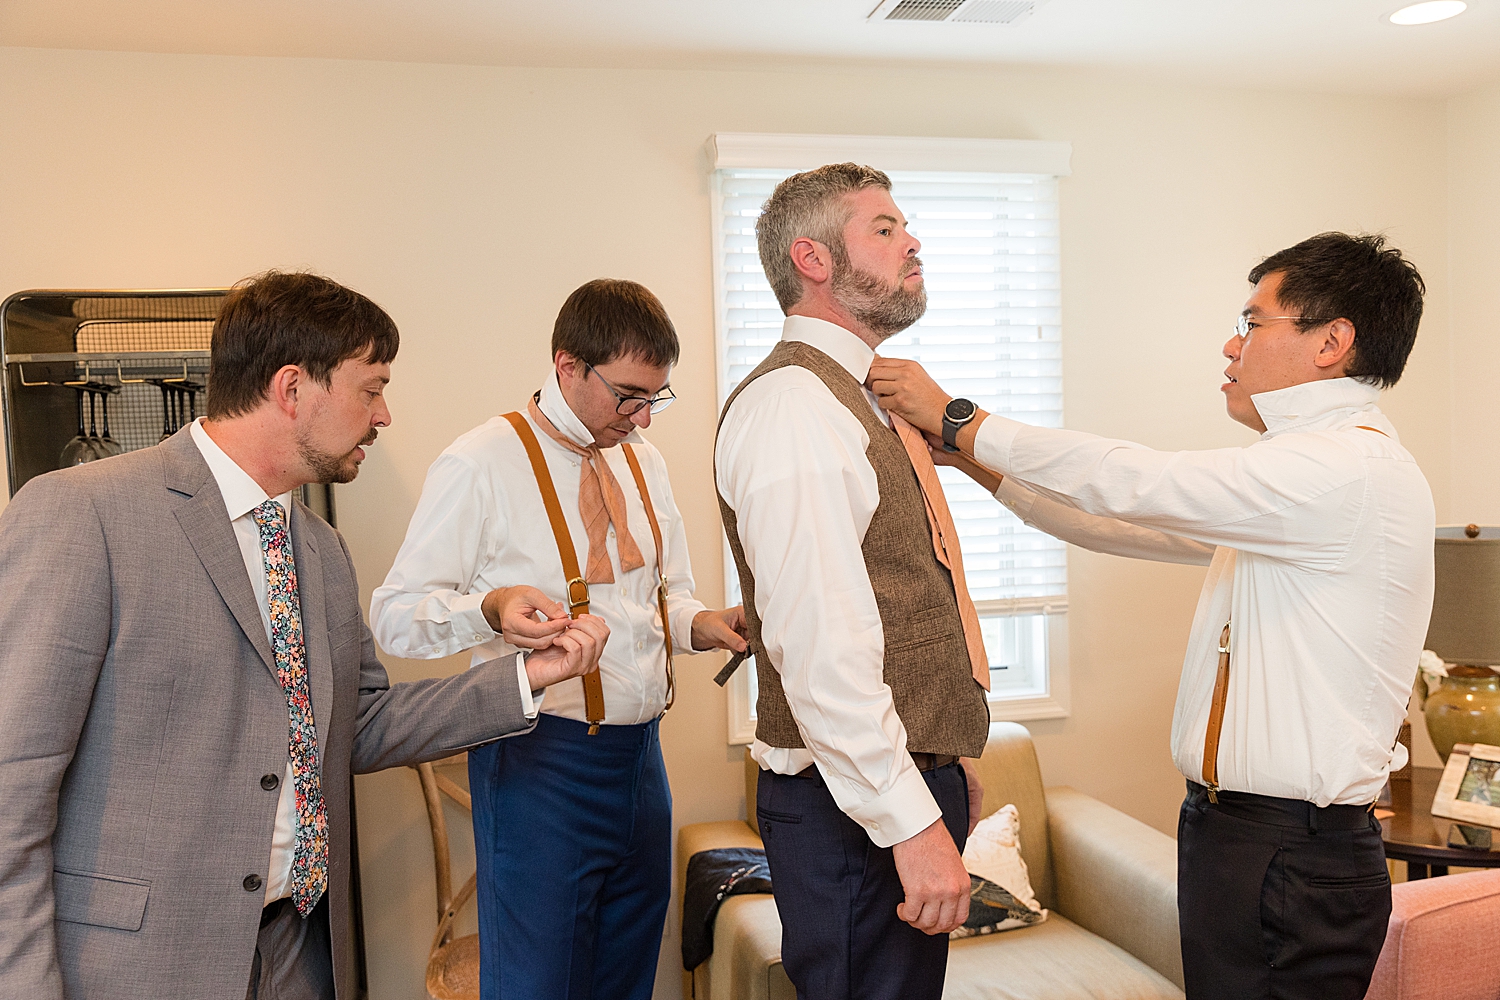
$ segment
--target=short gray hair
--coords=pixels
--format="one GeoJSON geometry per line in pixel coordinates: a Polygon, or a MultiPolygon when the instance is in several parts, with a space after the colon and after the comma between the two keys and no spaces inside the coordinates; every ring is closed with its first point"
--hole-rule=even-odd
{"type": "Polygon", "coordinates": [[[853,210],[842,204],[844,197],[870,187],[891,188],[887,174],[868,166],[847,162],[827,165],[788,177],[779,184],[763,206],[756,228],[759,255],[767,278],[784,312],[800,300],[803,292],[801,279],[790,257],[791,246],[798,238],[809,238],[829,247],[836,260],[845,258],[843,231],[853,210]]]}

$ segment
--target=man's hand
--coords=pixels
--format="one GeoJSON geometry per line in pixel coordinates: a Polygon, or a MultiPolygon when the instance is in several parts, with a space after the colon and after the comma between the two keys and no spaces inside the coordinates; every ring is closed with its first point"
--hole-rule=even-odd
{"type": "Polygon", "coordinates": [[[609,635],[609,628],[601,617],[585,615],[568,623],[567,629],[551,639],[548,646],[536,650],[526,657],[525,667],[529,683],[534,692],[557,682],[596,671],[609,635]]]}
{"type": "Polygon", "coordinates": [[[968,834],[972,835],[980,820],[983,806],[984,790],[973,759],[969,758],[960,758],[960,763],[965,776],[968,794],[968,834]]]}
{"type": "Polygon", "coordinates": [[[694,616],[691,628],[691,648],[699,651],[717,648],[737,653],[747,650],[747,629],[743,605],[718,611],[703,611],[694,616]]]}
{"type": "Polygon", "coordinates": [[[545,649],[570,626],[566,610],[560,603],[552,600],[536,588],[527,586],[492,589],[483,599],[481,609],[489,626],[501,635],[507,643],[520,648],[533,649],[545,649]],[[545,620],[538,621],[536,616],[539,612],[545,620]]]}
{"type": "Polygon", "coordinates": [[[939,819],[919,834],[892,847],[894,860],[905,894],[905,901],[897,906],[897,914],[900,919],[929,935],[947,934],[962,925],[968,916],[970,905],[970,879],[954,842],[943,820],[939,819]]]}
{"type": "Polygon", "coordinates": [[[872,363],[865,383],[877,397],[882,408],[903,418],[913,426],[931,434],[941,435],[944,410],[951,398],[917,362],[877,356],[872,363]]]}

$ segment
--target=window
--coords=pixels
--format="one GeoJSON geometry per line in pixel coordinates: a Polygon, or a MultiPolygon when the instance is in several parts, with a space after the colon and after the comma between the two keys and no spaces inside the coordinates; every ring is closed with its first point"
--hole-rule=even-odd
{"type": "MultiPolygon", "coordinates": [[[[710,143],[714,165],[713,208],[720,404],[778,342],[784,318],[763,275],[753,231],[760,207],[780,180],[798,170],[851,159],[885,168],[911,231],[921,242],[929,306],[920,323],[882,346],[881,353],[919,360],[950,393],[972,399],[984,409],[1042,426],[1062,427],[1062,400],[1058,177],[1069,173],[1067,144],[1017,141],[719,134],[710,143]]],[[[991,666],[991,713],[995,719],[1057,718],[1067,714],[1066,616],[1066,544],[1024,525],[975,483],[953,469],[938,469],[960,534],[969,589],[980,615],[991,666]]],[[[730,741],[747,743],[754,737],[754,661],[747,661],[730,684],[730,741]]],[[[726,586],[730,604],[739,600],[738,575],[725,545],[726,586]]]]}

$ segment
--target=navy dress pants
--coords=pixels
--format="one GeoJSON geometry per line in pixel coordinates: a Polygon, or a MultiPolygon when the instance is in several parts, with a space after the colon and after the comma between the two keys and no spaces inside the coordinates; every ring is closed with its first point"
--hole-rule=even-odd
{"type": "Polygon", "coordinates": [[[649,1000],[652,994],[671,883],[671,799],[656,722],[629,726],[604,726],[596,736],[587,736],[588,724],[542,714],[534,731],[470,751],[469,768],[476,847],[480,951],[480,990],[483,1000],[649,1000]]]}
{"type": "MultiPolygon", "coordinates": [[[[897,918],[896,909],[905,897],[890,848],[876,847],[864,829],[838,808],[815,766],[795,776],[760,771],[756,808],[783,930],[782,962],[800,1000],[941,1000],[949,944],[947,935],[929,936],[897,918]]],[[[967,781],[960,765],[954,763],[923,774],[960,852],[966,840],[968,823],[967,781]]]]}
{"type": "Polygon", "coordinates": [[[1179,916],[1187,1000],[1362,1000],[1386,938],[1392,898],[1379,823],[1367,809],[1348,805],[1317,808],[1310,803],[1237,792],[1218,792],[1219,804],[1211,804],[1202,785],[1190,782],[1180,815],[1178,844],[1179,916]]]}

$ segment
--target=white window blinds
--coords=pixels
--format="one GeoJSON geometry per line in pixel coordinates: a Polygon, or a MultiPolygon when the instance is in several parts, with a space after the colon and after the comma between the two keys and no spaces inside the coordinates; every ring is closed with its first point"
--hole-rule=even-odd
{"type": "MultiPolygon", "coordinates": [[[[894,198],[908,220],[910,230],[921,242],[929,306],[919,324],[883,345],[882,354],[918,360],[953,395],[967,397],[986,410],[1049,428],[1062,426],[1061,331],[1057,178],[1052,174],[890,170],[894,198]]],[[[753,229],[761,206],[778,182],[794,170],[729,166],[716,170],[716,255],[721,337],[720,403],[779,340],[783,316],[762,273],[753,229]]],[[[969,590],[983,614],[1036,614],[1049,605],[1066,605],[1065,544],[1022,524],[980,487],[955,470],[939,469],[961,538],[969,590]]]]}

